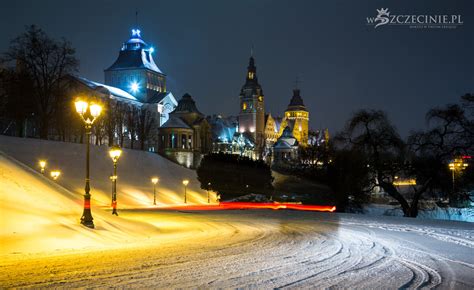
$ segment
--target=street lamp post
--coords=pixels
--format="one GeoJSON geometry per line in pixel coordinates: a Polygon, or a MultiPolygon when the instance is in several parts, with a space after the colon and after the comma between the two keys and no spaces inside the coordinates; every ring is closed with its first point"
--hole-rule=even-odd
{"type": "Polygon", "coordinates": [[[112,214],[118,216],[117,209],[117,192],[116,188],[117,174],[117,163],[119,158],[120,158],[122,151],[119,147],[115,146],[114,146],[109,150],[109,154],[112,159],[114,168],[112,179],[112,207],[113,209],[112,214]]]}
{"type": "Polygon", "coordinates": [[[75,103],[76,111],[81,117],[84,122],[85,126],[86,140],[86,169],[85,186],[84,203],[84,207],[83,214],[81,218],[81,224],[90,228],[94,228],[93,218],[91,213],[90,202],[90,161],[90,149],[91,129],[94,122],[100,115],[102,108],[100,105],[94,104],[90,104],[86,102],[78,99],[75,103]],[[89,108],[89,114],[85,115],[87,114],[89,108]]]}
{"type": "Polygon", "coordinates": [[[155,177],[151,179],[151,181],[153,184],[153,192],[154,198],[153,205],[156,205],[156,184],[158,183],[159,179],[160,178],[155,177]]]}
{"type": "Polygon", "coordinates": [[[41,170],[41,174],[45,175],[44,174],[46,165],[46,161],[44,160],[40,160],[39,163],[41,170]]]}
{"type": "Polygon", "coordinates": [[[184,203],[187,203],[187,185],[189,184],[189,180],[183,180],[182,182],[184,186],[184,203]]]}
{"type": "Polygon", "coordinates": [[[207,189],[207,193],[208,205],[210,202],[210,196],[209,192],[211,184],[209,181],[207,189]]]}

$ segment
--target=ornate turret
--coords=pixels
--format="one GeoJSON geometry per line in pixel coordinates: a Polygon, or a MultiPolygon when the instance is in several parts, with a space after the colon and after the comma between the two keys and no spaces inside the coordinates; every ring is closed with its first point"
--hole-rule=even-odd
{"type": "Polygon", "coordinates": [[[192,96],[187,93],[178,101],[178,104],[174,111],[173,110],[172,114],[177,113],[196,113],[202,116],[204,115],[197,109],[195,102],[192,97],[192,96]]]}
{"type": "Polygon", "coordinates": [[[292,132],[301,145],[305,146],[308,142],[308,131],[309,113],[306,107],[300,94],[300,90],[296,87],[293,91],[293,95],[287,108],[285,112],[285,118],[287,119],[287,123],[292,125],[292,132]]]}
{"type": "Polygon", "coordinates": [[[106,84],[119,88],[135,96],[139,101],[147,103],[152,102],[157,103],[166,96],[166,76],[157,66],[153,58],[154,48],[146,43],[142,38],[140,29],[132,29],[130,38],[123,44],[118,57],[114,63],[110,67],[105,70],[105,80],[106,84]]]}
{"type": "Polygon", "coordinates": [[[300,90],[296,88],[293,91],[293,95],[288,106],[287,111],[307,111],[307,110],[303,102],[303,100],[301,96],[300,95],[300,90]]]}
{"type": "Polygon", "coordinates": [[[245,90],[248,93],[263,95],[263,91],[259,83],[258,84],[257,70],[253,56],[251,56],[249,60],[249,64],[247,68],[246,82],[245,83],[241,90],[241,95],[245,90]]]}
{"type": "Polygon", "coordinates": [[[128,41],[123,44],[119,56],[115,62],[106,71],[121,69],[132,69],[143,68],[162,74],[161,70],[157,66],[154,61],[152,55],[154,51],[154,48],[150,46],[142,39],[141,35],[141,31],[138,29],[132,29],[132,33],[128,41]]]}

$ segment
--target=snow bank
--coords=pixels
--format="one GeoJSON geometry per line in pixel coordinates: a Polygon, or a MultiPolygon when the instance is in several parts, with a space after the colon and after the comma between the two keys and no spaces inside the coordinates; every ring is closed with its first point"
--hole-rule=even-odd
{"type": "MultiPolygon", "coordinates": [[[[157,186],[157,202],[159,207],[168,204],[180,204],[184,202],[184,187],[181,180],[186,179],[190,181],[187,190],[187,203],[207,203],[207,192],[201,189],[195,171],[180,166],[154,153],[135,150],[125,149],[118,163],[117,197],[119,209],[124,208],[151,207],[153,203],[153,188],[150,178],[157,175],[160,180],[157,186]]],[[[39,171],[38,161],[42,159],[47,160],[46,174],[49,174],[50,170],[57,169],[61,171],[61,175],[56,183],[77,194],[83,194],[85,171],[85,152],[86,148],[84,144],[68,143],[42,140],[0,136],[0,150],[32,168],[39,171]]],[[[113,166],[112,161],[108,155],[108,147],[91,145],[91,187],[92,203],[97,206],[110,207],[111,199],[111,186],[110,175],[112,175],[113,166]]],[[[215,194],[211,192],[211,202],[216,202],[215,194]]]]}
{"type": "MultiPolygon", "coordinates": [[[[451,208],[453,207],[442,208],[435,205],[431,208],[427,209],[420,209],[419,214],[417,218],[422,219],[432,219],[449,220],[470,222],[474,222],[474,208],[451,208]]],[[[381,204],[371,204],[364,206],[364,213],[368,215],[377,216],[403,216],[402,208],[397,208],[393,206],[381,204]]]]}
{"type": "Polygon", "coordinates": [[[147,236],[146,232],[156,230],[152,225],[128,221],[117,217],[112,224],[106,219],[110,214],[93,207],[93,213],[96,229],[92,230],[79,225],[79,221],[82,214],[82,196],[64,189],[38,173],[0,153],[0,226],[1,254],[20,252],[36,252],[71,249],[120,245],[124,240],[143,239],[147,236]]]}

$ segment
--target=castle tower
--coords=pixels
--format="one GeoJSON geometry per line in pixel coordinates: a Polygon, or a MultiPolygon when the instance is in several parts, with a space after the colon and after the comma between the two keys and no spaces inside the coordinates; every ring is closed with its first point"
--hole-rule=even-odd
{"type": "Polygon", "coordinates": [[[156,101],[157,95],[166,93],[166,75],[158,68],[153,59],[154,48],[150,46],[143,40],[139,29],[132,29],[132,33],[128,41],[123,44],[117,60],[112,65],[104,71],[105,75],[105,84],[119,88],[135,96],[140,102],[147,103],[156,101]]]}
{"type": "Polygon", "coordinates": [[[302,146],[306,146],[308,143],[308,131],[309,113],[304,104],[299,89],[295,88],[293,91],[293,95],[285,113],[285,117],[291,127],[294,136],[302,146]]]}
{"type": "Polygon", "coordinates": [[[265,127],[264,97],[262,89],[258,81],[254,57],[252,55],[249,60],[249,64],[247,70],[246,81],[241,90],[240,95],[239,129],[239,133],[245,133],[252,138],[255,143],[256,156],[260,156],[264,146],[264,125],[265,127]]]}

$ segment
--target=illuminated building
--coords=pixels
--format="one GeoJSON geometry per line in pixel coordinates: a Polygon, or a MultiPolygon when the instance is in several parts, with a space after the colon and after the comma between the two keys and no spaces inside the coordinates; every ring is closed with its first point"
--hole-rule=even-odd
{"type": "Polygon", "coordinates": [[[267,141],[267,146],[272,146],[281,135],[286,127],[289,127],[292,132],[292,134],[298,141],[301,146],[305,146],[308,145],[309,131],[308,122],[309,124],[309,113],[303,102],[299,89],[295,88],[293,91],[293,95],[282,119],[280,118],[275,118],[270,115],[266,118],[265,131],[265,137],[267,141]]]}
{"type": "Polygon", "coordinates": [[[87,97],[102,99],[104,107],[110,117],[116,122],[112,127],[113,132],[109,130],[102,140],[108,140],[108,144],[118,144],[123,147],[133,147],[140,142],[140,137],[138,132],[139,120],[147,120],[151,122],[148,136],[146,137],[144,149],[151,151],[157,151],[158,142],[157,135],[157,129],[167,121],[171,112],[176,108],[177,102],[172,93],[166,89],[166,76],[158,67],[152,57],[156,50],[145,42],[142,38],[140,29],[132,29],[131,36],[122,46],[118,56],[114,63],[104,71],[105,83],[96,82],[83,77],[71,76],[70,96],[81,95],[87,97]]]}
{"type": "Polygon", "coordinates": [[[159,147],[159,152],[165,155],[172,160],[187,167],[195,167],[199,164],[202,154],[209,152],[211,148],[211,133],[210,126],[206,118],[197,108],[194,100],[189,94],[185,94],[178,102],[176,109],[170,113],[169,118],[158,130],[159,147]]]}
{"type": "Polygon", "coordinates": [[[275,164],[286,163],[291,162],[297,159],[298,155],[298,149],[299,143],[296,137],[293,135],[292,130],[288,125],[283,131],[281,135],[277,140],[273,146],[273,163],[275,164]]]}
{"type": "MultiPolygon", "coordinates": [[[[294,88],[292,96],[283,117],[277,117],[273,116],[269,113],[265,114],[263,90],[258,81],[254,57],[251,55],[247,69],[246,81],[241,90],[239,108],[239,114],[237,118],[237,123],[226,121],[235,117],[222,118],[214,116],[209,119],[212,127],[213,143],[213,151],[238,154],[257,159],[262,158],[271,164],[274,146],[285,130],[287,139],[289,135],[297,141],[294,146],[292,142],[290,148],[286,148],[288,152],[279,151],[285,159],[296,157],[295,150],[300,146],[306,146],[310,143],[318,146],[328,140],[329,136],[326,129],[323,134],[317,133],[318,136],[310,136],[309,127],[309,112],[304,103],[298,88],[294,88]]],[[[278,149],[287,146],[280,142],[278,149]]]]}
{"type": "Polygon", "coordinates": [[[166,75],[159,69],[154,60],[153,56],[155,49],[144,41],[141,36],[141,31],[138,29],[132,29],[132,33],[129,39],[123,44],[118,57],[114,63],[104,71],[105,77],[105,84],[111,86],[118,88],[131,94],[141,103],[152,104],[156,104],[156,110],[160,115],[160,125],[164,124],[168,118],[168,114],[172,112],[177,104],[176,100],[171,92],[167,91],[166,80],[166,75]]]}
{"type": "Polygon", "coordinates": [[[244,85],[242,86],[240,94],[240,108],[238,120],[239,124],[238,133],[243,134],[242,138],[246,138],[250,139],[249,141],[255,144],[254,153],[251,157],[256,158],[260,157],[263,151],[265,143],[264,132],[265,113],[264,108],[264,98],[263,91],[258,81],[254,57],[252,55],[249,60],[249,64],[247,68],[246,80],[244,85]]]}
{"type": "Polygon", "coordinates": [[[308,144],[308,131],[309,113],[303,102],[299,89],[295,88],[293,91],[293,95],[285,113],[285,119],[287,124],[292,130],[293,135],[298,141],[300,145],[305,146],[308,144]]]}

